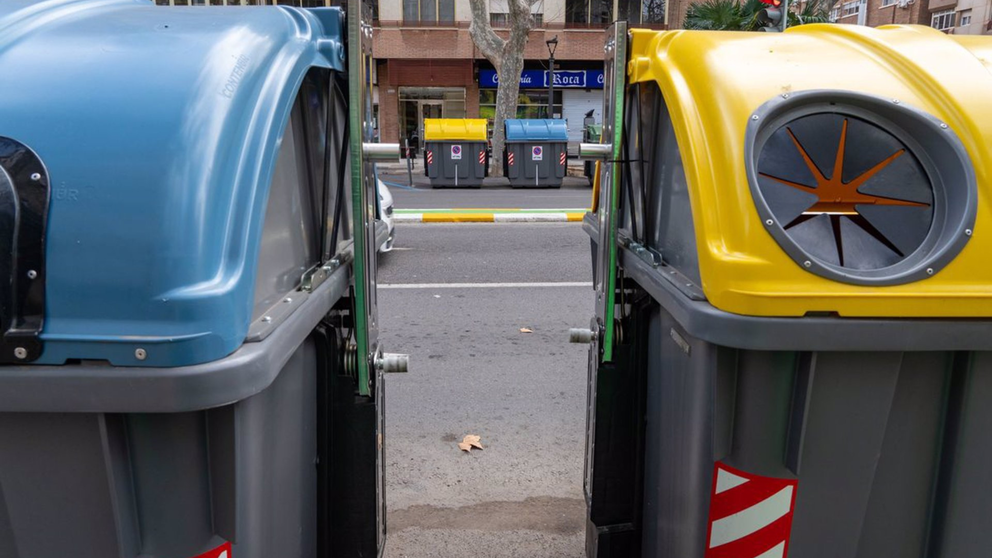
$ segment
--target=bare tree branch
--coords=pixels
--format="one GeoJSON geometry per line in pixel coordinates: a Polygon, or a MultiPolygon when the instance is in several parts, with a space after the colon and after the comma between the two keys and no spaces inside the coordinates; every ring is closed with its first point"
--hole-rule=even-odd
{"type": "Polygon", "coordinates": [[[530,9],[537,0],[507,0],[509,24],[509,36],[505,41],[493,31],[490,22],[485,0],[470,0],[472,19],[470,27],[470,35],[481,53],[492,63],[496,70],[498,78],[495,115],[492,140],[493,165],[489,168],[494,176],[502,176],[503,172],[502,162],[505,139],[504,121],[508,118],[516,117],[519,93],[520,79],[524,64],[523,55],[529,33],[535,23],[530,9]]]}
{"type": "Polygon", "coordinates": [[[472,16],[469,32],[472,39],[481,52],[494,66],[499,73],[501,59],[505,45],[505,41],[495,33],[490,25],[488,11],[486,5],[486,0],[470,0],[470,4],[472,16]]]}

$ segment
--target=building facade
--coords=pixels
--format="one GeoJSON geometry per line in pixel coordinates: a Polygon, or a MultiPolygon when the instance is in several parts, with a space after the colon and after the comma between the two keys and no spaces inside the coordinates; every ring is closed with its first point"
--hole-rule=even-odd
{"type": "Polygon", "coordinates": [[[840,0],[832,6],[831,20],[838,23],[866,25],[873,27],[892,24],[915,24],[926,25],[950,34],[992,34],[992,0],[840,0]]]}
{"type": "MultiPolygon", "coordinates": [[[[488,118],[494,118],[497,78],[494,68],[475,46],[469,34],[471,15],[469,0],[378,0],[373,52],[377,59],[377,123],[382,141],[420,146],[424,118],[488,118]]],[[[531,7],[535,25],[529,35],[525,53],[525,70],[521,77],[518,118],[565,118],[568,122],[570,142],[576,144],[581,140],[586,114],[591,113],[596,123],[601,123],[603,76],[603,31],[613,21],[615,13],[646,26],[664,27],[667,17],[665,0],[540,0],[531,7]],[[550,39],[556,39],[553,111],[548,112],[549,44],[550,39]]],[[[505,0],[487,0],[490,23],[499,35],[507,37],[508,11],[505,0]]]]}
{"type": "MultiPolygon", "coordinates": [[[[377,134],[382,142],[410,143],[415,150],[421,145],[424,118],[494,118],[497,81],[493,66],[475,46],[469,34],[471,15],[469,0],[368,0],[373,10],[375,70],[373,99],[377,134]]],[[[617,16],[637,26],[665,29],[670,16],[680,21],[690,0],[673,0],[671,5],[668,0],[537,0],[532,9],[534,24],[525,51],[525,69],[521,78],[518,118],[565,118],[568,122],[570,144],[576,145],[581,140],[587,113],[598,123],[602,122],[603,60],[604,31],[617,16]],[[556,38],[553,111],[548,111],[549,44],[556,38]]],[[[155,0],[159,5],[184,6],[290,5],[308,7],[344,5],[346,0],[155,0]]],[[[490,23],[499,35],[506,36],[509,16],[506,0],[487,0],[490,23]]]]}

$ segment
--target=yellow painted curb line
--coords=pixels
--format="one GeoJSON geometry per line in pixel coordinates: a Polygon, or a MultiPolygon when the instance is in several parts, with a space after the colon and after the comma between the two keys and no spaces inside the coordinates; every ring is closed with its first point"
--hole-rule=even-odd
{"type": "Polygon", "coordinates": [[[501,213],[497,212],[487,213],[447,212],[440,212],[436,213],[422,213],[421,223],[480,223],[507,222],[581,222],[584,216],[584,212],[559,212],[537,213],[501,213]],[[555,218],[559,216],[564,216],[564,218],[555,218]]]}

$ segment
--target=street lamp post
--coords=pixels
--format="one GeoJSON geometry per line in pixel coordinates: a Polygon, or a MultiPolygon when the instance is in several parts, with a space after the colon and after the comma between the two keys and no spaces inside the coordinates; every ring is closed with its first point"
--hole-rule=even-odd
{"type": "Polygon", "coordinates": [[[554,54],[558,43],[557,34],[551,39],[546,41],[549,52],[549,71],[548,75],[549,85],[548,114],[548,118],[554,118],[553,108],[554,102],[554,54]]]}

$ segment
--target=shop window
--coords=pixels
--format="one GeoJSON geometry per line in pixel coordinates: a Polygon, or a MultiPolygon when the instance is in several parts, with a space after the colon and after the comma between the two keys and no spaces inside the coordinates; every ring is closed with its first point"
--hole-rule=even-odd
{"type": "Polygon", "coordinates": [[[449,88],[399,87],[399,140],[402,147],[409,145],[412,154],[417,155],[422,147],[423,122],[425,118],[466,118],[465,88],[449,88]]]}
{"type": "MultiPolygon", "coordinates": [[[[543,118],[551,118],[548,114],[548,92],[545,88],[541,90],[531,89],[521,89],[518,98],[518,105],[516,118],[526,119],[543,118]]],[[[480,118],[485,118],[489,120],[491,128],[495,118],[497,89],[480,89],[480,106],[479,110],[480,118]]],[[[554,100],[554,112],[559,115],[563,115],[562,100],[562,93],[561,89],[556,89],[554,100]]]]}

